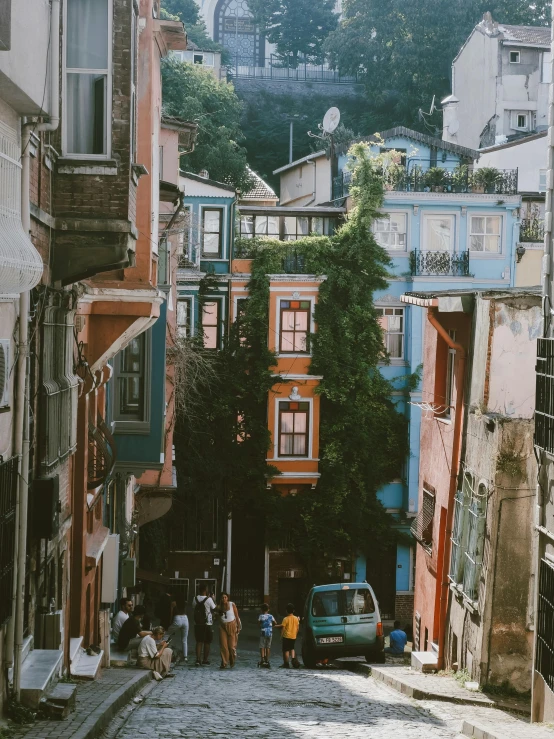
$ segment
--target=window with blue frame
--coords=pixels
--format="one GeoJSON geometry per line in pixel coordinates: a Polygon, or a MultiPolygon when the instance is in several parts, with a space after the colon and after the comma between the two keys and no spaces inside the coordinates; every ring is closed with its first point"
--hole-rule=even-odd
{"type": "Polygon", "coordinates": [[[114,420],[118,431],[124,428],[132,432],[148,431],[149,427],[149,397],[151,353],[151,343],[150,330],[136,337],[116,356],[114,364],[115,375],[114,402],[114,420]]]}

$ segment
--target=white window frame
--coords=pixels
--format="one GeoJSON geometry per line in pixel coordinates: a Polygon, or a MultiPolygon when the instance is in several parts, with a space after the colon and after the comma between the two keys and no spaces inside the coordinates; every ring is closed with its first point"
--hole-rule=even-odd
{"type": "Polygon", "coordinates": [[[541,75],[540,82],[546,84],[550,84],[551,80],[551,76],[552,67],[551,69],[552,60],[552,56],[551,52],[544,51],[541,55],[541,75]],[[544,74],[546,69],[548,70],[548,74],[544,74]]]}
{"type": "Polygon", "coordinates": [[[181,326],[178,322],[178,308],[176,311],[176,330],[178,338],[191,338],[193,335],[193,323],[192,319],[193,315],[193,298],[188,296],[184,297],[179,296],[177,300],[177,304],[182,303],[187,304],[187,312],[188,326],[184,327],[188,329],[188,333],[181,333],[180,328],[181,326]]]}
{"type": "Polygon", "coordinates": [[[530,121],[531,111],[511,111],[511,127],[513,130],[524,131],[530,131],[530,121]],[[519,118],[520,116],[526,119],[525,125],[520,125],[519,118]]]}
{"type": "Polygon", "coordinates": [[[447,253],[458,252],[459,240],[459,213],[455,211],[446,211],[442,212],[430,211],[426,211],[422,213],[421,224],[421,229],[419,250],[423,252],[432,251],[438,251],[436,250],[427,248],[427,223],[430,219],[449,218],[452,225],[451,235],[452,233],[451,246],[449,250],[441,250],[447,253]]]}
{"type": "MultiPolygon", "coordinates": [[[[474,257],[487,258],[495,258],[502,257],[504,251],[505,235],[505,220],[502,214],[495,212],[477,212],[473,211],[468,213],[468,241],[467,248],[471,255],[472,260],[474,257]],[[471,237],[480,235],[482,234],[473,234],[472,218],[493,218],[491,217],[500,218],[499,239],[499,249],[495,252],[491,252],[475,250],[471,249],[471,237]]],[[[486,221],[485,223],[485,232],[486,230],[486,221]]]]}
{"type": "Polygon", "coordinates": [[[185,223],[183,226],[183,231],[179,231],[178,238],[177,257],[185,256],[188,261],[192,262],[192,217],[192,206],[189,204],[185,204],[182,209],[182,213],[185,217],[185,223]],[[188,230],[188,238],[185,243],[185,235],[188,230]]]}
{"type": "Polygon", "coordinates": [[[372,232],[377,242],[384,248],[394,254],[405,254],[408,250],[409,213],[406,211],[395,211],[391,210],[386,213],[380,214],[375,220],[372,225],[372,232]],[[377,231],[376,226],[378,221],[390,221],[390,216],[403,216],[405,220],[405,229],[403,233],[405,242],[403,247],[401,246],[392,247],[381,242],[378,237],[380,233],[389,233],[400,234],[403,232],[390,231],[377,231]]]}
{"type": "Polygon", "coordinates": [[[309,461],[318,461],[313,459],[313,419],[314,415],[313,410],[313,398],[307,397],[303,397],[297,402],[305,402],[309,403],[308,420],[308,455],[304,457],[294,456],[281,456],[279,453],[279,424],[280,420],[279,403],[291,402],[290,398],[282,397],[275,398],[273,440],[273,452],[274,460],[285,461],[300,461],[304,462],[309,461]]]}
{"type": "Polygon", "coordinates": [[[502,213],[486,210],[482,212],[474,210],[470,210],[467,215],[467,250],[469,251],[471,259],[504,259],[504,246],[507,242],[506,231],[506,219],[502,213]],[[472,231],[471,220],[474,216],[477,218],[495,216],[501,218],[500,229],[500,247],[499,251],[474,251],[471,247],[471,233],[472,231]]]}
{"type": "MultiPolygon", "coordinates": [[[[386,336],[389,335],[395,336],[400,335],[402,336],[402,351],[400,357],[390,357],[391,364],[400,363],[404,364],[406,360],[406,306],[398,305],[380,304],[376,302],[375,307],[378,311],[390,309],[394,311],[402,311],[402,332],[390,332],[384,331],[384,348],[388,351],[386,340],[386,336]]],[[[382,317],[386,318],[387,317],[384,313],[382,317]]]]}
{"type": "Polygon", "coordinates": [[[65,32],[62,47],[62,156],[77,160],[86,160],[105,161],[112,158],[112,119],[113,97],[113,0],[108,0],[108,66],[106,70],[94,69],[79,69],[67,68],[67,21],[68,3],[64,1],[64,26],[65,32]],[[101,73],[106,74],[106,154],[86,154],[69,152],[67,148],[68,130],[67,74],[71,73],[101,73]]]}
{"type": "MultiPolygon", "coordinates": [[[[208,303],[217,302],[219,306],[218,309],[219,329],[218,346],[214,349],[209,349],[209,351],[219,351],[223,348],[223,344],[225,339],[226,307],[226,300],[224,296],[219,295],[215,296],[210,295],[205,297],[205,302],[208,303]]],[[[204,337],[203,313],[203,305],[200,304],[199,328],[202,332],[202,336],[204,337]]]]}
{"type": "MultiPolygon", "coordinates": [[[[449,346],[447,346],[448,354],[447,353],[446,376],[444,410],[443,418],[446,420],[451,420],[454,409],[453,406],[453,402],[456,374],[456,356],[457,352],[449,346]]],[[[452,341],[456,342],[456,332],[453,330],[449,330],[448,332],[452,341]]]]}
{"type": "Polygon", "coordinates": [[[521,51],[519,50],[510,50],[509,53],[509,63],[512,64],[520,64],[521,62],[521,51]],[[517,59],[512,59],[512,55],[517,55],[517,59]]]}
{"type": "Polygon", "coordinates": [[[309,334],[315,333],[315,323],[314,319],[315,299],[313,296],[305,296],[301,294],[301,298],[294,298],[285,295],[281,295],[277,298],[276,313],[275,344],[274,349],[277,353],[277,358],[307,358],[312,356],[311,347],[309,346],[309,352],[293,353],[280,353],[280,335],[281,302],[285,301],[289,302],[294,300],[311,301],[309,334]]]}
{"type": "Polygon", "coordinates": [[[548,173],[547,169],[539,169],[539,180],[538,193],[546,193],[547,189],[547,181],[548,173]]]}

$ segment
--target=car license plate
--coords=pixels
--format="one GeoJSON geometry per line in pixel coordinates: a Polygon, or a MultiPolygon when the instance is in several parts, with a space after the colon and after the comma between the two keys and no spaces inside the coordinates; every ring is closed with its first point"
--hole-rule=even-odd
{"type": "Polygon", "coordinates": [[[341,636],[335,636],[333,637],[327,637],[319,638],[318,641],[319,644],[343,643],[343,637],[341,636]]]}

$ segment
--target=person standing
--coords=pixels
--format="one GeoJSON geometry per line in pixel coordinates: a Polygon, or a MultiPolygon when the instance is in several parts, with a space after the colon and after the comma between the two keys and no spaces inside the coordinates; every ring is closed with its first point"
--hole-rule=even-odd
{"type": "Polygon", "coordinates": [[[207,586],[203,584],[199,586],[199,592],[192,601],[195,629],[196,651],[196,666],[209,665],[209,656],[211,644],[213,640],[213,615],[216,605],[212,598],[207,592],[207,586]]]}
{"type": "Polygon", "coordinates": [[[167,642],[163,641],[156,643],[156,639],[161,639],[164,634],[164,628],[161,626],[156,626],[153,630],[152,635],[147,635],[142,639],[138,648],[138,653],[137,668],[152,670],[155,679],[160,680],[165,677],[173,677],[174,675],[170,673],[172,654],[172,650],[167,647],[167,642]]]}
{"type": "Polygon", "coordinates": [[[294,604],[290,603],[287,606],[287,616],[283,619],[282,624],[276,626],[276,628],[282,628],[282,643],[283,663],[281,667],[290,669],[289,658],[290,657],[294,668],[299,668],[300,664],[296,656],[295,647],[295,642],[298,635],[300,620],[294,613],[294,604]]]}
{"type": "Polygon", "coordinates": [[[184,598],[178,598],[173,621],[168,630],[168,636],[174,635],[177,637],[179,646],[175,649],[182,654],[184,662],[188,662],[188,644],[189,622],[186,612],[186,604],[184,598]]]}
{"type": "Polygon", "coordinates": [[[273,627],[276,623],[275,619],[269,612],[269,605],[265,602],[261,607],[261,613],[258,618],[260,626],[260,654],[261,658],[258,664],[259,667],[270,668],[270,661],[269,663],[271,647],[273,627]]]}
{"type": "Polygon", "coordinates": [[[133,609],[133,603],[131,599],[125,597],[120,600],[120,609],[114,618],[112,624],[112,639],[115,644],[118,640],[120,631],[123,625],[128,618],[133,609]]]}
{"type": "Polygon", "coordinates": [[[231,602],[228,593],[222,593],[220,599],[217,611],[220,618],[220,627],[219,631],[221,662],[220,669],[226,669],[228,665],[233,669],[236,658],[236,647],[238,634],[242,628],[237,608],[234,602],[231,602]]]}

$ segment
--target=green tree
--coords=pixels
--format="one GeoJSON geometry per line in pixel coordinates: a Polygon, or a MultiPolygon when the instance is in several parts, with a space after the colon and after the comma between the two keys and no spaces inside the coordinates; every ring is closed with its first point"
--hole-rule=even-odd
{"type": "Polygon", "coordinates": [[[161,16],[167,18],[182,21],[185,27],[189,41],[191,41],[200,49],[204,51],[218,51],[224,54],[223,47],[215,42],[208,36],[206,26],[203,19],[200,17],[198,5],[194,0],[162,0],[161,16]]]}
{"type": "Polygon", "coordinates": [[[299,56],[314,62],[320,62],[323,58],[323,43],[331,31],[337,27],[338,15],[334,12],[335,0],[249,0],[249,6],[261,29],[270,42],[276,45],[278,53],[289,60],[293,65],[297,65],[299,56]]]}
{"type": "Polygon", "coordinates": [[[206,168],[213,179],[232,184],[237,188],[243,190],[247,189],[251,183],[247,170],[246,150],[240,145],[243,139],[241,121],[243,106],[235,94],[233,86],[225,81],[218,81],[211,72],[201,66],[189,64],[172,59],[165,59],[162,66],[163,96],[163,113],[199,123],[199,128],[197,144],[193,153],[187,156],[187,168],[197,172],[206,168]]]}
{"type": "Polygon", "coordinates": [[[343,74],[360,74],[365,83],[368,105],[366,125],[368,130],[382,129],[394,125],[408,125],[420,129],[419,109],[428,110],[433,96],[442,97],[450,92],[450,78],[452,61],[484,12],[490,10],[497,21],[507,23],[538,25],[548,23],[550,16],[546,0],[531,4],[516,0],[436,0],[344,0],[342,24],[327,38],[325,49],[343,74]]]}

